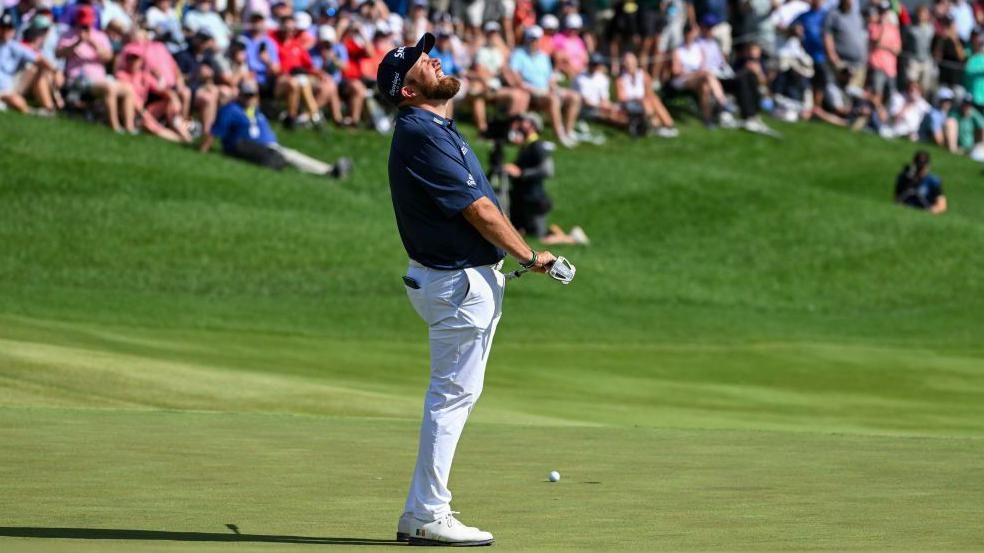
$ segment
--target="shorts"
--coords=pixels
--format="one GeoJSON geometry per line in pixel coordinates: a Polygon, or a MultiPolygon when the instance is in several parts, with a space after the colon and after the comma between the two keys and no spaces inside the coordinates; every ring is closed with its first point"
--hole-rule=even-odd
{"type": "Polygon", "coordinates": [[[13,94],[21,96],[25,94],[29,81],[28,76],[24,70],[18,72],[3,82],[4,86],[0,87],[0,95],[4,95],[13,94]]]}
{"type": "Polygon", "coordinates": [[[666,18],[664,14],[661,10],[657,9],[646,8],[637,12],[639,17],[638,27],[643,38],[649,38],[657,36],[666,28],[667,24],[666,18]]]}

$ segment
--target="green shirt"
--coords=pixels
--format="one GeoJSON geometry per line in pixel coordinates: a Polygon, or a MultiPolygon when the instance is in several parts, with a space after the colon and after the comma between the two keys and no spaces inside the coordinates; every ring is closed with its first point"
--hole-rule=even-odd
{"type": "Polygon", "coordinates": [[[963,115],[959,107],[950,112],[949,117],[957,120],[958,124],[958,144],[961,149],[968,150],[972,149],[976,142],[976,135],[978,130],[984,130],[984,116],[972,106],[967,114],[963,115]]]}
{"type": "Polygon", "coordinates": [[[969,58],[965,66],[965,87],[972,96],[974,104],[978,106],[984,106],[984,53],[976,53],[969,58]]]}

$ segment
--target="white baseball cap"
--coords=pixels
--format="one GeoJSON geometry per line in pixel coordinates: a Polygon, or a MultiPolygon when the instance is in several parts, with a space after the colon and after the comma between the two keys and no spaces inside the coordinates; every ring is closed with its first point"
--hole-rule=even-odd
{"type": "Polygon", "coordinates": [[[320,42],[326,42],[335,43],[337,39],[337,31],[333,26],[329,25],[321,25],[318,30],[318,37],[320,42]]]}
{"type": "Polygon", "coordinates": [[[532,25],[525,30],[524,35],[524,41],[532,41],[540,39],[543,35],[543,29],[536,25],[532,25]]]}
{"type": "Polygon", "coordinates": [[[551,14],[546,14],[541,18],[540,25],[544,30],[555,30],[559,29],[560,24],[559,19],[555,16],[551,14]]]}
{"type": "Polygon", "coordinates": [[[312,16],[308,12],[301,11],[294,14],[294,19],[297,29],[301,31],[305,31],[311,27],[313,22],[312,16]]]}
{"type": "Polygon", "coordinates": [[[566,29],[581,29],[583,26],[583,20],[580,14],[573,13],[567,15],[564,21],[564,25],[566,29]]]}

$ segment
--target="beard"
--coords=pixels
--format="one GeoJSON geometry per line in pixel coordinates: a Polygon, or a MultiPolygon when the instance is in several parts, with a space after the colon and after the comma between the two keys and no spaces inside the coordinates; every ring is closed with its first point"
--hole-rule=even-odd
{"type": "Polygon", "coordinates": [[[421,93],[425,98],[433,100],[450,100],[459,92],[461,85],[461,81],[456,78],[448,76],[444,76],[438,80],[436,84],[430,85],[420,85],[421,93]]]}

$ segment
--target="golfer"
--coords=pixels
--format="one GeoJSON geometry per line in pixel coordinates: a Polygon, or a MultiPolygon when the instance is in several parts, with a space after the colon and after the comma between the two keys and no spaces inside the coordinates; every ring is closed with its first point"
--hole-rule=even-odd
{"type": "Polygon", "coordinates": [[[444,75],[440,62],[427,56],[436,39],[428,32],[416,45],[396,48],[387,53],[377,72],[377,84],[380,95],[399,108],[389,158],[390,189],[399,233],[410,260],[404,283],[414,309],[429,327],[431,377],[425,399],[416,464],[403,514],[398,523],[397,539],[423,545],[487,545],[493,542],[492,534],[460,523],[451,511],[448,481],[455,450],[466,421],[482,390],[485,370],[502,305],[505,277],[499,270],[507,253],[535,272],[546,272],[555,258],[550,252],[534,252],[503,214],[478,159],[446,113],[461,84],[457,79],[444,75]]]}

